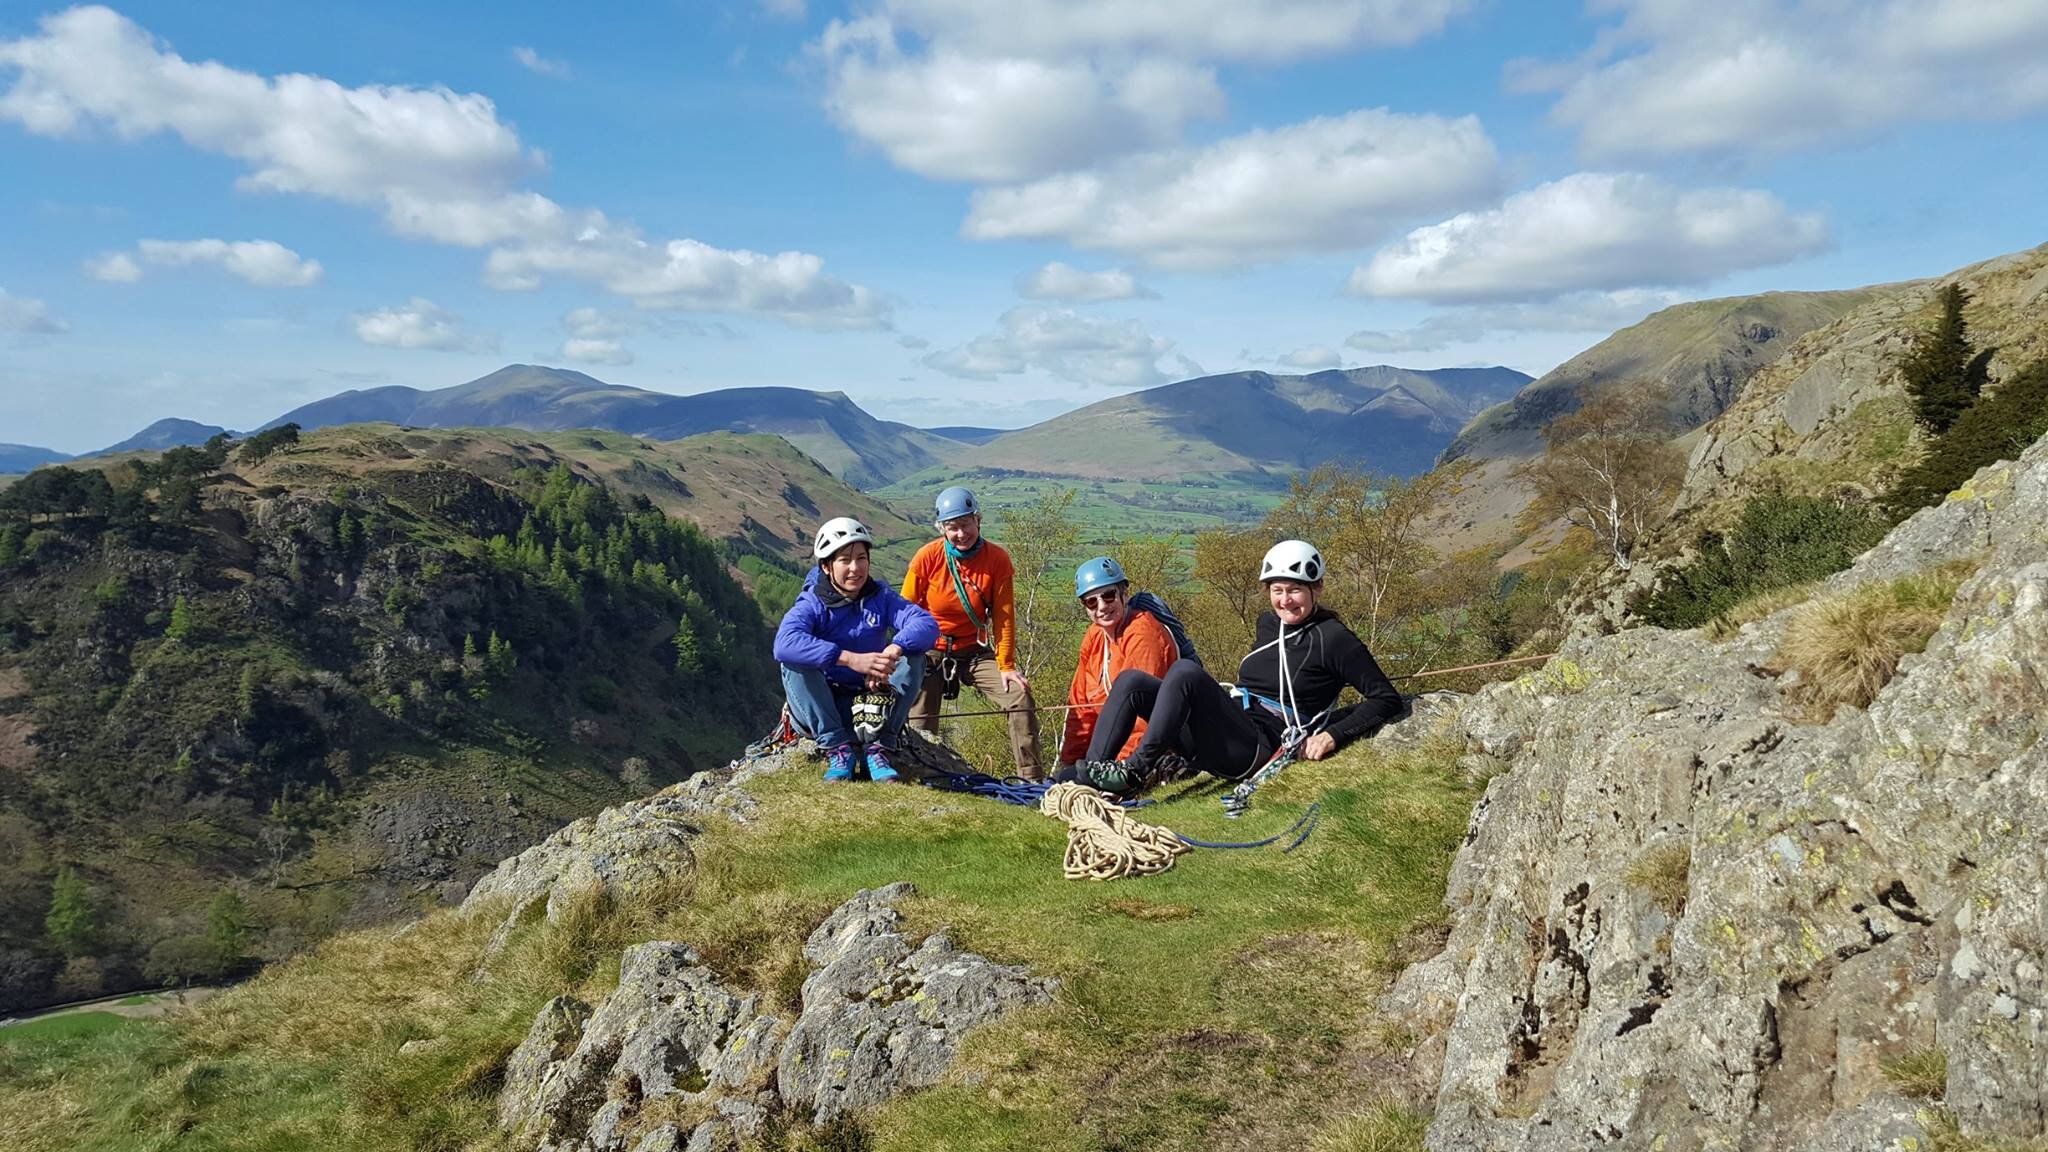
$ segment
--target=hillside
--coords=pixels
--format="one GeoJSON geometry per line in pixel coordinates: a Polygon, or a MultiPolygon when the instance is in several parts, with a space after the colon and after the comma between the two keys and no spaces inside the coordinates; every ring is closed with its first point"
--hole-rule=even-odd
{"type": "Polygon", "coordinates": [[[1528,382],[1528,376],[1505,368],[1414,371],[1385,366],[1291,376],[1248,371],[1188,380],[1109,399],[993,439],[961,459],[975,467],[1077,477],[1172,481],[1188,475],[1249,477],[1284,486],[1285,475],[1335,458],[1403,475],[1425,471],[1459,427],[1528,382]]]}
{"type": "MultiPolygon", "coordinates": [[[[1232,825],[1203,786],[1168,787],[1138,817],[1202,840],[1281,836],[1316,803],[1322,819],[1296,851],[1196,849],[1160,876],[1100,883],[1061,880],[1062,826],[1029,809],[909,787],[823,785],[802,746],[701,776],[578,823],[497,866],[463,902],[400,933],[351,933],[167,1023],[0,1047],[0,1100],[24,1149],[140,1149],[169,1127],[197,1147],[273,1147],[319,1131],[327,1148],[1107,1149],[1566,1150],[1738,1148],[1769,1152],[2031,1151],[2048,1139],[2040,997],[2048,836],[2041,823],[2048,607],[2048,440],[1904,523],[1847,571],[1736,630],[1581,637],[1541,670],[1466,696],[1424,696],[1411,717],[1326,761],[1293,765],[1232,825]],[[1826,696],[1828,661],[1859,665],[1868,641],[1839,627],[1801,642],[1849,604],[1913,612],[1912,637],[1885,632],[1904,658],[1864,676],[1856,698],[1826,696]]],[[[957,771],[961,763],[933,747],[918,760],[957,771]]]]}
{"type": "MultiPolygon", "coordinates": [[[[1489,409],[1463,428],[1442,454],[1441,461],[1462,461],[1473,468],[1468,481],[1443,518],[1443,538],[1449,552],[1476,547],[1499,552],[1524,538],[1516,526],[1532,495],[1511,474],[1515,468],[1544,451],[1543,426],[1576,409],[1582,390],[1646,380],[1665,397],[1674,426],[1689,431],[1713,419],[1740,395],[1750,379],[1806,335],[1861,307],[1909,286],[1893,285],[1839,292],[1775,293],[1686,303],[1664,309],[1598,343],[1526,386],[1508,402],[1489,409]]],[[[1505,563],[1518,564],[1532,558],[1527,545],[1510,552],[1505,563]]],[[[1546,541],[1551,534],[1539,531],[1535,540],[1546,541]]]]}
{"type": "MultiPolygon", "coordinates": [[[[230,892],[256,928],[235,954],[276,959],[341,926],[412,912],[459,893],[491,859],[625,792],[725,758],[773,718],[775,700],[765,623],[729,572],[724,547],[627,489],[597,479],[614,464],[473,434],[409,434],[354,427],[312,435],[259,461],[180,447],[152,464],[35,472],[0,495],[0,835],[12,863],[0,885],[0,1004],[16,1005],[215,973],[234,962],[206,945],[211,906],[230,892]],[[60,873],[78,878],[84,927],[53,937],[44,920],[60,873]]],[[[773,461],[787,446],[736,442],[732,451],[773,461]]],[[[637,476],[651,488],[669,473],[651,465],[637,476]]],[[[764,513],[764,541],[790,546],[764,513]]],[[[691,460],[700,484],[717,473],[691,460]]]]}
{"type": "Polygon", "coordinates": [[[161,451],[175,447],[201,445],[214,436],[227,432],[225,428],[178,418],[166,418],[155,421],[133,436],[90,454],[96,456],[151,451],[161,451]]]}
{"type": "Polygon", "coordinates": [[[537,431],[605,429],[657,440],[671,440],[712,431],[779,434],[857,488],[878,486],[942,461],[962,446],[920,429],[873,418],[840,392],[817,392],[792,388],[739,388],[682,396],[608,384],[579,372],[528,365],[512,365],[466,384],[431,391],[395,386],[341,393],[283,414],[265,427],[291,422],[309,430],[338,424],[376,422],[429,427],[513,427],[537,431]]]}
{"type": "Polygon", "coordinates": [[[0,443],[0,474],[22,473],[45,464],[58,463],[71,458],[66,454],[43,448],[25,445],[0,443]]]}

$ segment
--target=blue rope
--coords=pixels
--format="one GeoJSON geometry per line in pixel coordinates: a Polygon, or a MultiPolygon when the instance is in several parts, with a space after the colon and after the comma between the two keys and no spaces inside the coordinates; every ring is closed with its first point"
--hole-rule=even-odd
{"type": "Polygon", "coordinates": [[[934,769],[919,781],[926,786],[948,792],[977,795],[1020,806],[1036,807],[1051,783],[1044,781],[1030,781],[1018,776],[998,777],[981,773],[955,773],[934,769]]]}
{"type": "Polygon", "coordinates": [[[1239,842],[1222,842],[1198,840],[1184,835],[1177,835],[1182,842],[1192,847],[1210,849],[1250,849],[1270,845],[1299,832],[1282,852],[1290,853],[1304,842],[1319,822],[1321,804],[1319,800],[1312,804],[1292,826],[1281,832],[1260,840],[1239,842]]]}

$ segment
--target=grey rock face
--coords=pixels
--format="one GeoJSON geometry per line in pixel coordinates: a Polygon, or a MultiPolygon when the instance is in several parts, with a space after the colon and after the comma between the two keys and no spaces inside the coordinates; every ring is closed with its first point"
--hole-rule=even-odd
{"type": "Polygon", "coordinates": [[[1506,761],[1477,806],[1448,883],[1452,926],[1444,952],[1407,970],[1383,1003],[1428,1035],[1416,1062],[1438,1085],[1430,1149],[1808,1149],[1832,1152],[1929,1147],[1929,1102],[1903,1098],[1883,1070],[1901,1057],[1936,1049],[1947,1059],[1946,1107],[1966,1135],[2019,1142],[2048,1134],[2048,740],[2048,442],[1982,472],[1948,503],[1919,513],[1822,590],[1828,596],[1975,553],[1983,558],[1923,655],[1909,656],[1866,711],[1843,707],[1827,725],[1810,724],[1766,670],[1792,612],[1749,625],[1724,642],[1648,628],[1574,641],[1542,672],[1480,692],[1434,719],[1475,754],[1506,761]]]}
{"type": "Polygon", "coordinates": [[[1016,1005],[1049,1001],[1052,983],[955,949],[942,933],[914,945],[903,933],[895,902],[915,891],[907,882],[862,892],[831,915],[807,940],[805,957],[818,966],[804,984],[802,1011],[793,1023],[760,1011],[757,999],[732,992],[681,943],[665,941],[637,945],[624,952],[618,988],[595,1010],[565,997],[546,1004],[510,1061],[499,1105],[500,1126],[519,1141],[550,1152],[724,1152],[762,1133],[773,1112],[787,1110],[816,1122],[879,1104],[901,1092],[939,1082],[966,1033],[1016,1005]],[[664,1123],[640,1132],[645,1105],[660,1100],[707,1107],[717,1114],[688,1130],[664,1123]]]}
{"type": "Polygon", "coordinates": [[[900,931],[901,917],[892,904],[915,890],[907,882],[862,892],[834,913],[806,942],[805,957],[818,966],[802,987],[803,1010],[782,1050],[776,1072],[784,1103],[821,1123],[845,1111],[869,1108],[904,1090],[935,1084],[954,1058],[960,1035],[1018,1005],[1049,1003],[1052,985],[1018,968],[999,966],[976,954],[958,951],[944,935],[933,935],[916,948],[900,931]]]}

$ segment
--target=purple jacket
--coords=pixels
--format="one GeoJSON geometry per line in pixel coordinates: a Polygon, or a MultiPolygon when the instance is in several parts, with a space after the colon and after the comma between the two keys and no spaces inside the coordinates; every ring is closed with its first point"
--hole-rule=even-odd
{"type": "Polygon", "coordinates": [[[926,610],[903,599],[895,589],[871,578],[857,598],[828,608],[815,584],[803,591],[783,617],[776,635],[774,654],[778,662],[791,667],[823,670],[834,685],[856,689],[863,686],[862,676],[836,663],[842,651],[877,652],[893,641],[908,654],[928,651],[938,640],[937,622],[926,610]]]}

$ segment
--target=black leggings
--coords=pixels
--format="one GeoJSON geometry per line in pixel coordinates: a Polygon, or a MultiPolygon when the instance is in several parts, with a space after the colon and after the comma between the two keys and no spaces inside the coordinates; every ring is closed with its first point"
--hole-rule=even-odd
{"type": "Polygon", "coordinates": [[[1257,769],[1278,745],[1278,731],[1269,731],[1196,662],[1183,658],[1170,667],[1163,680],[1137,669],[1123,671],[1114,682],[1096,724],[1087,755],[1090,760],[1112,759],[1128,738],[1138,718],[1145,717],[1149,726],[1133,757],[1151,761],[1168,748],[1182,752],[1198,770],[1229,779],[1241,779],[1257,769]]]}

